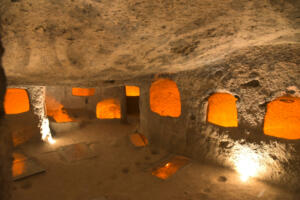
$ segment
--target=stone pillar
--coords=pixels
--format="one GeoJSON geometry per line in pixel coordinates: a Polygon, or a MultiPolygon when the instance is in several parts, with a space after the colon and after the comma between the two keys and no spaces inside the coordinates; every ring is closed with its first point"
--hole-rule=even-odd
{"type": "Polygon", "coordinates": [[[4,98],[6,90],[6,80],[3,68],[2,67],[2,61],[1,59],[4,52],[4,50],[2,46],[1,39],[0,41],[0,199],[2,200],[6,200],[10,199],[10,191],[12,178],[11,177],[12,152],[12,139],[10,133],[7,128],[4,122],[4,108],[3,106],[4,98]]]}

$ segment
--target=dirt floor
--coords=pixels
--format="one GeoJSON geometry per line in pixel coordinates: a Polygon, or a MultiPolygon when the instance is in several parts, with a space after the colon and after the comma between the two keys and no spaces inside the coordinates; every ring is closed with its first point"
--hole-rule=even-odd
{"type": "Polygon", "coordinates": [[[263,199],[270,200],[295,200],[299,198],[281,189],[256,180],[250,180],[243,184],[236,173],[227,169],[207,165],[192,161],[181,169],[167,180],[161,180],[151,174],[152,169],[167,161],[171,155],[163,150],[150,147],[138,148],[131,144],[128,136],[137,130],[137,125],[133,123],[129,124],[122,124],[117,121],[98,120],[85,123],[74,131],[56,134],[57,143],[52,145],[33,140],[15,150],[37,161],[45,168],[46,172],[39,174],[14,182],[13,200],[119,200],[241,200],[263,199]],[[72,152],[72,147],[78,148],[76,153],[72,152]]]}

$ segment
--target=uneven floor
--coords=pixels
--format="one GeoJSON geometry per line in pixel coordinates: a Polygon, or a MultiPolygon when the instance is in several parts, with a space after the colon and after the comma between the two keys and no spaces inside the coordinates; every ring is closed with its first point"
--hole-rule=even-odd
{"type": "Polygon", "coordinates": [[[85,124],[75,131],[57,134],[57,143],[53,145],[46,144],[38,141],[32,141],[22,146],[17,150],[22,152],[29,157],[37,160],[46,170],[46,172],[14,182],[13,193],[13,200],[101,200],[199,200],[247,200],[256,199],[279,200],[295,200],[299,198],[281,189],[256,180],[251,180],[246,183],[242,183],[236,173],[226,169],[207,165],[192,161],[168,179],[164,180],[159,179],[151,174],[152,169],[158,166],[171,155],[160,149],[154,149],[150,146],[143,148],[137,148],[131,144],[128,135],[136,131],[137,126],[132,124],[121,124],[116,121],[107,121],[91,121],[85,124]],[[87,147],[90,153],[89,159],[70,160],[65,156],[69,153],[62,153],[71,145],[80,143],[87,147]]]}

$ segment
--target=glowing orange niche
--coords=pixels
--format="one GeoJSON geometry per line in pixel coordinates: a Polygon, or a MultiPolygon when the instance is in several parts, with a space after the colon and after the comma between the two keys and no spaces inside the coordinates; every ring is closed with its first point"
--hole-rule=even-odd
{"type": "Polygon", "coordinates": [[[105,99],[107,100],[100,101],[97,105],[96,110],[96,114],[97,118],[102,119],[117,119],[121,118],[121,114],[120,103],[118,100],[114,99],[105,99]]]}
{"type": "Polygon", "coordinates": [[[29,111],[30,108],[28,95],[26,90],[24,89],[16,89],[10,88],[8,89],[7,89],[5,97],[4,108],[6,114],[18,114],[23,113],[29,111]]]}
{"type": "Polygon", "coordinates": [[[211,95],[208,100],[208,108],[207,121],[214,124],[225,127],[237,127],[238,125],[236,102],[237,99],[233,96],[233,95],[225,93],[216,93],[212,95],[211,95]]]}
{"type": "Polygon", "coordinates": [[[50,96],[46,96],[46,102],[47,116],[52,116],[55,121],[60,123],[63,122],[70,122],[74,120],[69,116],[61,103],[59,102],[54,98],[50,96]]]}
{"type": "Polygon", "coordinates": [[[290,139],[300,139],[300,98],[296,97],[284,96],[278,98],[271,102],[267,106],[267,110],[264,121],[264,134],[281,138],[290,139]]]}
{"type": "Polygon", "coordinates": [[[164,180],[168,178],[172,175],[176,173],[177,171],[178,170],[184,166],[189,162],[189,159],[185,157],[181,156],[175,156],[168,162],[163,166],[158,168],[152,172],[152,176],[153,175],[161,179],[165,179],[164,180]]]}
{"type": "Polygon", "coordinates": [[[77,96],[93,96],[95,93],[95,88],[72,88],[72,95],[77,96]]]}
{"type": "Polygon", "coordinates": [[[158,79],[157,81],[153,82],[150,88],[150,107],[152,111],[162,116],[179,117],[181,114],[181,105],[180,94],[177,86],[175,82],[171,80],[167,79],[158,79]]]}
{"type": "Polygon", "coordinates": [[[140,88],[136,86],[125,86],[126,92],[126,96],[140,96],[140,88]]]}

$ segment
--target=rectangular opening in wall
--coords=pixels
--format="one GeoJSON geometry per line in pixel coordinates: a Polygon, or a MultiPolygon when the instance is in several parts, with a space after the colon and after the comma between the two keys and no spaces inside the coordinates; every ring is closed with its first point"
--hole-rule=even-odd
{"type": "Polygon", "coordinates": [[[131,115],[135,115],[139,114],[139,104],[140,88],[136,86],[125,86],[126,92],[126,98],[127,114],[131,115]]]}

